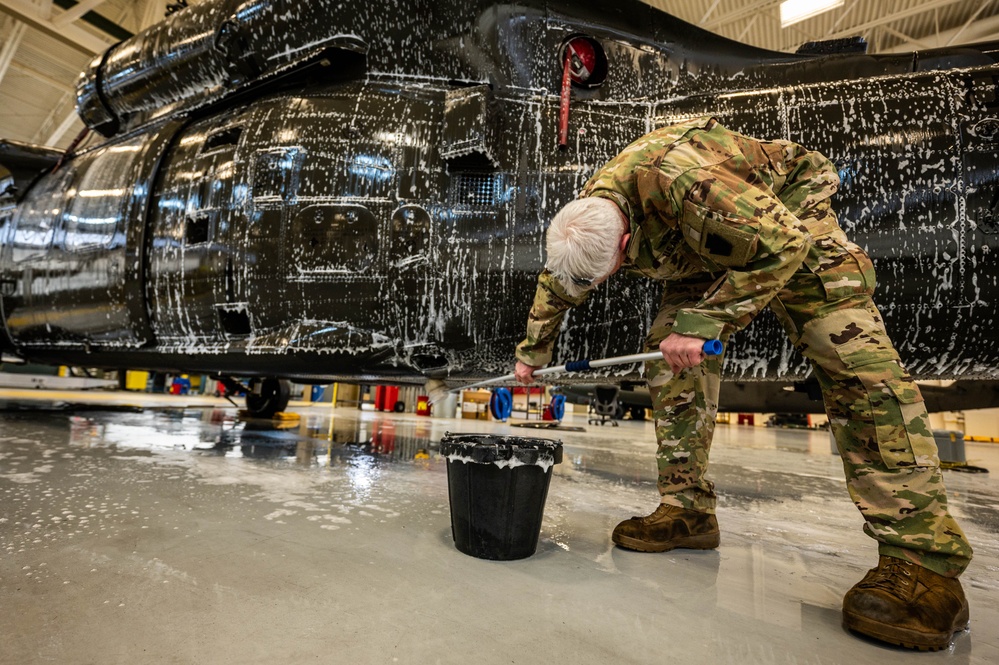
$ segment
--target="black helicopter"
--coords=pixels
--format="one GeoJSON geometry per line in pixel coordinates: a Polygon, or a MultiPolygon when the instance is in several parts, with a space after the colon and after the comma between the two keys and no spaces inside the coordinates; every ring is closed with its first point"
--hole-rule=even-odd
{"type": "MultiPolygon", "coordinates": [[[[693,117],[713,114],[731,128],[762,138],[790,138],[830,156],[844,183],[835,201],[844,229],[874,257],[880,281],[876,296],[903,360],[916,378],[976,381],[995,377],[999,363],[996,300],[999,295],[999,70],[996,43],[891,55],[867,55],[860,40],[813,44],[794,54],[763,51],[710,34],[640,2],[525,0],[508,4],[470,0],[366,1],[210,0],[177,13],[96,57],[78,84],[78,113],[104,139],[71,154],[37,146],[0,141],[0,346],[4,352],[42,363],[195,372],[249,379],[255,410],[265,415],[287,399],[286,381],[413,383],[435,378],[456,385],[508,372],[543,260],[543,233],[549,216],[576,193],[596,168],[646,131],[693,117]]],[[[659,289],[648,281],[616,278],[570,316],[555,361],[636,353],[657,307],[659,289]]],[[[729,381],[793,383],[807,378],[807,366],[767,314],[732,341],[725,369],[729,381]]],[[[633,366],[604,376],[609,381],[635,380],[633,366]]]]}

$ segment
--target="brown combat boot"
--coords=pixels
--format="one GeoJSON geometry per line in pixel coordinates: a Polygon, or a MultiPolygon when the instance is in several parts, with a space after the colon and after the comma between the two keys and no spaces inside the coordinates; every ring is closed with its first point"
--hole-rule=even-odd
{"type": "Polygon", "coordinates": [[[713,549],[718,547],[720,540],[719,529],[715,515],[681,508],[662,503],[651,515],[644,517],[634,517],[620,523],[613,531],[612,539],[615,544],[624,548],[645,552],[663,552],[678,548],[701,549],[713,549]]]}
{"type": "Polygon", "coordinates": [[[921,650],[939,650],[947,648],[954,633],[967,628],[969,621],[969,607],[959,579],[945,577],[911,562],[889,556],[881,556],[877,567],[868,571],[864,578],[845,595],[843,609],[843,621],[846,628],[888,643],[921,650]]]}

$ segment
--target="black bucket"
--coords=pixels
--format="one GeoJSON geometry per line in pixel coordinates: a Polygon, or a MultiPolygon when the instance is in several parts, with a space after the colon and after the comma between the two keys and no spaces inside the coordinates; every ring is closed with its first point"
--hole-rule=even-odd
{"type": "Polygon", "coordinates": [[[562,442],[547,439],[479,434],[448,434],[441,441],[440,452],[447,460],[450,508],[453,539],[458,550],[474,557],[495,560],[511,560],[529,557],[536,551],[553,465],[562,462],[562,442]]]}

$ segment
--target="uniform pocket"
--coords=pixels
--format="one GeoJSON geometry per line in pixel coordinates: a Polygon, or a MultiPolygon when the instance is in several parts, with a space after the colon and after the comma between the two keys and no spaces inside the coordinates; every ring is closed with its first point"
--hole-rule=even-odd
{"type": "Polygon", "coordinates": [[[821,282],[828,303],[863,294],[873,295],[876,284],[873,264],[862,248],[846,239],[844,235],[835,232],[831,234],[815,238],[804,260],[804,264],[821,282]]]}
{"type": "Polygon", "coordinates": [[[866,399],[853,407],[861,412],[868,404],[873,422],[878,450],[885,467],[892,469],[935,466],[939,463],[934,442],[929,432],[921,395],[916,384],[909,379],[898,378],[902,368],[895,359],[886,359],[883,354],[856,353],[839,355],[842,361],[853,370],[866,391],[866,399]]]}
{"type": "Polygon", "coordinates": [[[838,392],[840,400],[856,420],[869,422],[874,430],[867,429],[866,438],[875,437],[880,456],[885,466],[892,469],[938,465],[935,444],[929,430],[922,397],[917,385],[909,378],[881,328],[865,310],[844,310],[842,314],[829,315],[827,325],[822,331],[810,329],[806,334],[810,343],[805,355],[822,365],[838,385],[833,390],[838,392]],[[839,362],[820,361],[831,352],[839,362]]]}
{"type": "MultiPolygon", "coordinates": [[[[859,369],[865,366],[889,362],[895,362],[899,359],[894,349],[881,343],[879,337],[866,333],[866,316],[862,319],[858,316],[859,321],[851,321],[839,335],[850,338],[835,345],[835,352],[846,369],[855,371],[860,374],[859,369]]],[[[836,335],[830,335],[831,341],[836,342],[836,335]]]]}
{"type": "MultiPolygon", "coordinates": [[[[874,433],[883,464],[891,470],[917,465],[902,414],[901,404],[888,384],[901,370],[895,350],[878,343],[877,337],[861,334],[837,346],[836,353],[845,370],[844,375],[855,375],[863,386],[862,391],[858,385],[858,396],[853,408],[858,415],[869,409],[874,426],[874,433]]],[[[843,332],[849,334],[850,328],[843,332]]]]}
{"type": "Polygon", "coordinates": [[[939,466],[938,450],[930,428],[923,398],[917,384],[911,380],[899,379],[886,379],[885,384],[898,401],[901,417],[911,449],[916,467],[939,466]]]}
{"type": "Polygon", "coordinates": [[[681,227],[685,240],[701,256],[720,266],[733,267],[745,266],[756,253],[759,240],[758,230],[747,220],[735,215],[721,213],[685,199],[683,205],[681,227]]]}

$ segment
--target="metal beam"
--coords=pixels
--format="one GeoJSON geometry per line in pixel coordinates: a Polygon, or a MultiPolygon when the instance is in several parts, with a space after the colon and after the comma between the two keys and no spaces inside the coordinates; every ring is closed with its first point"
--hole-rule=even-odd
{"type": "Polygon", "coordinates": [[[72,98],[71,93],[66,92],[55,105],[32,136],[31,143],[39,144],[43,135],[48,133],[54,126],[55,118],[65,111],[65,106],[72,98]]]}
{"type": "Polygon", "coordinates": [[[105,2],[107,0],[83,0],[76,5],[66,10],[52,19],[53,24],[60,26],[65,26],[77,20],[87,13],[105,2]]]}
{"type": "Polygon", "coordinates": [[[968,18],[968,19],[954,35],[947,41],[946,46],[949,46],[961,36],[967,29],[978,17],[985,8],[992,3],[992,0],[985,0],[974,14],[968,18]]]}
{"type": "Polygon", "coordinates": [[[39,18],[40,17],[47,20],[52,18],[54,4],[54,0],[35,0],[33,4],[36,6],[39,18]]]}
{"type": "Polygon", "coordinates": [[[137,22],[137,1],[133,1],[127,5],[125,11],[120,14],[116,20],[116,24],[123,25],[130,21],[137,22]]]}
{"type": "Polygon", "coordinates": [[[771,0],[767,2],[761,2],[751,3],[746,6],[722,16],[700,26],[711,31],[717,32],[722,28],[734,23],[742,21],[772,8],[779,6],[781,0],[771,0]]]}
{"type": "Polygon", "coordinates": [[[141,18],[139,26],[140,31],[145,29],[165,19],[166,11],[166,0],[147,0],[141,18]]]}
{"type": "Polygon", "coordinates": [[[735,41],[742,42],[745,37],[755,24],[759,18],[759,13],[751,19],[751,20],[747,22],[745,26],[739,34],[735,39],[735,41]]]}
{"type": "Polygon", "coordinates": [[[7,40],[0,51],[0,83],[5,76],[27,28],[25,24],[18,22],[14,26],[7,40]]]}
{"type": "MultiPolygon", "coordinates": [[[[89,11],[82,16],[81,20],[113,38],[117,41],[123,41],[135,35],[120,25],[101,14],[95,11],[89,11]]],[[[67,11],[72,9],[78,4],[78,0],[52,0],[55,6],[67,11]]]]}
{"type": "Polygon", "coordinates": [[[841,23],[847,19],[852,12],[860,3],[855,3],[848,6],[844,10],[833,24],[832,29],[836,29],[841,23]]]}
{"type": "Polygon", "coordinates": [[[10,64],[10,68],[23,74],[33,79],[47,84],[57,89],[67,92],[75,92],[75,85],[70,82],[59,81],[44,74],[34,69],[19,63],[14,62],[10,64]]]}
{"type": "Polygon", "coordinates": [[[999,38],[999,15],[980,20],[965,28],[957,28],[921,37],[922,42],[927,46],[913,42],[907,42],[887,48],[884,52],[893,53],[910,52],[919,48],[937,48],[942,47],[950,41],[961,30],[964,40],[971,43],[982,41],[991,41],[999,38]]]}
{"type": "Polygon", "coordinates": [[[719,4],[720,4],[721,0],[715,0],[711,5],[706,11],[702,17],[698,22],[698,25],[703,25],[708,20],[715,10],[719,4]]]}
{"type": "MultiPolygon", "coordinates": [[[[805,22],[798,22],[785,27],[782,26],[782,30],[785,34],[794,33],[803,38],[803,42],[800,43],[821,41],[824,37],[815,35],[804,28],[805,22]]],[[[781,25],[779,9],[772,12],[766,12],[767,16],[777,25],[781,25]]]]}
{"type": "Polygon", "coordinates": [[[43,145],[49,146],[53,146],[57,144],[65,134],[79,119],[75,109],[75,107],[64,119],[48,138],[43,145]]]}
{"type": "Polygon", "coordinates": [[[759,13],[751,19],[751,20],[747,22],[745,26],[739,34],[735,39],[735,41],[742,42],[747,34],[755,24],[759,18],[759,13]]]}
{"type": "Polygon", "coordinates": [[[916,39],[915,39],[904,33],[891,27],[886,25],[881,27],[882,30],[898,38],[903,40],[903,42],[917,46],[921,49],[926,49],[931,48],[926,44],[916,39]]]}
{"type": "Polygon", "coordinates": [[[70,46],[87,55],[93,55],[104,51],[111,45],[86,31],[74,25],[58,26],[42,14],[36,6],[27,0],[0,0],[0,11],[8,14],[31,27],[70,46]]]}
{"type": "Polygon", "coordinates": [[[873,21],[858,25],[850,26],[843,30],[827,35],[825,39],[832,39],[850,36],[905,19],[927,13],[932,10],[967,1],[965,0],[930,0],[914,7],[885,15],[873,21]]]}

